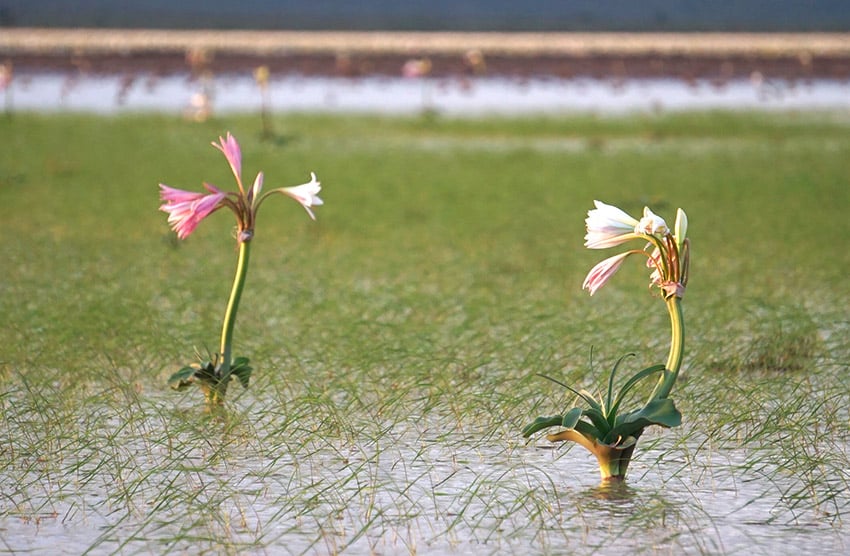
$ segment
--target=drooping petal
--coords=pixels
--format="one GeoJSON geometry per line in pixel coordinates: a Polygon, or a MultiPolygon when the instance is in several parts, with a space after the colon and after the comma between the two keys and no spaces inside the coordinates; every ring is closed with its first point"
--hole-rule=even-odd
{"type": "Polygon", "coordinates": [[[636,238],[636,227],[639,222],[617,207],[594,200],[596,208],[589,211],[586,220],[587,233],[585,237],[585,247],[593,249],[601,249],[621,244],[636,238]]]}
{"type": "Polygon", "coordinates": [[[661,251],[656,246],[646,261],[646,266],[652,270],[650,277],[650,283],[656,285],[660,286],[662,282],[661,268],[662,268],[660,259],[661,255],[661,251]]]}
{"type": "Polygon", "coordinates": [[[176,232],[179,239],[184,239],[191,234],[202,220],[222,205],[227,195],[223,192],[204,194],[196,193],[191,199],[186,196],[180,198],[184,200],[166,201],[159,209],[169,214],[168,221],[172,228],[176,232]]]}
{"type": "Polygon", "coordinates": [[[588,290],[591,296],[602,287],[617,271],[623,262],[629,255],[634,253],[630,251],[607,258],[596,265],[590,270],[581,288],[588,290]]]}
{"type": "Polygon", "coordinates": [[[643,216],[634,229],[634,233],[641,233],[649,235],[653,235],[664,236],[670,231],[664,219],[654,213],[647,207],[645,207],[643,216]]]}
{"type": "Polygon", "coordinates": [[[241,183],[241,149],[236,139],[228,131],[225,138],[219,137],[219,143],[212,142],[212,145],[221,151],[226,158],[235,176],[241,190],[242,187],[241,183]]]}
{"type": "Polygon", "coordinates": [[[291,187],[281,188],[277,190],[299,202],[305,209],[311,218],[315,221],[315,216],[310,207],[323,205],[323,201],[317,196],[321,189],[320,182],[316,180],[316,175],[311,172],[311,181],[307,183],[291,187]]]}

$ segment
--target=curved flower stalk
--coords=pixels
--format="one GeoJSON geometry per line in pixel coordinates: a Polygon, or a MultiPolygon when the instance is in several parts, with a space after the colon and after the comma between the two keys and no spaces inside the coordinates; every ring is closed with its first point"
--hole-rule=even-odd
{"type": "Polygon", "coordinates": [[[591,269],[584,281],[583,288],[593,295],[610,280],[626,259],[633,255],[643,256],[650,272],[650,288],[658,288],[665,302],[671,321],[671,346],[666,364],[647,367],[631,377],[615,397],[614,392],[615,373],[625,357],[617,361],[610,375],[606,395],[597,399],[585,390],[578,391],[557,381],[584,401],[587,408],[573,407],[564,414],[538,418],[522,431],[525,437],[552,426],[566,429],[546,436],[552,442],[569,440],[580,444],[596,456],[603,481],[623,480],[638,440],[647,426],[675,427],[681,423],[681,416],[669,396],[680,370],[684,351],[684,328],[681,301],[688,281],[689,261],[689,241],[687,237],[687,217],[683,209],[678,209],[674,229],[670,229],[665,220],[646,207],[641,219],[635,219],[617,207],[594,201],[596,208],[589,211],[586,221],[585,247],[599,249],[617,246],[636,240],[645,242],[644,249],[632,249],[605,259],[591,269]],[[637,409],[621,414],[620,407],[626,396],[640,381],[659,374],[658,383],[645,404],[637,409]]]}
{"type": "Polygon", "coordinates": [[[201,221],[219,209],[226,208],[232,211],[236,219],[236,239],[239,246],[239,253],[234,281],[224,316],[221,335],[220,351],[207,361],[184,367],[169,379],[169,384],[176,389],[183,389],[196,381],[204,392],[208,410],[223,404],[229,382],[234,376],[247,388],[252,369],[248,364],[248,357],[232,357],[232,341],[238,307],[246,279],[252,239],[258,210],[265,199],[272,195],[281,194],[292,198],[304,207],[311,219],[316,220],[312,207],[322,205],[322,200],[318,197],[321,187],[313,172],[309,182],[297,186],[276,188],[263,193],[264,174],[260,171],[249,189],[242,182],[242,156],[239,144],[231,134],[228,134],[212,145],[223,153],[236,179],[237,191],[225,192],[213,185],[204,183],[205,193],[187,191],[160,184],[161,210],[169,214],[168,221],[180,240],[185,239],[193,232],[201,221]]]}

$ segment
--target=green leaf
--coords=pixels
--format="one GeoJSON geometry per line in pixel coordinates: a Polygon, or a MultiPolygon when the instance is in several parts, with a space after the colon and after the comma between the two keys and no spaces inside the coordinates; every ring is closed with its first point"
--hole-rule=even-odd
{"type": "Polygon", "coordinates": [[[199,380],[203,380],[210,383],[218,383],[218,374],[216,369],[212,362],[206,361],[201,364],[200,369],[197,369],[195,375],[199,380]]]}
{"type": "Polygon", "coordinates": [[[600,441],[603,436],[597,428],[591,424],[580,420],[575,425],[574,429],[578,432],[582,434],[587,437],[594,438],[600,441]]]}
{"type": "Polygon", "coordinates": [[[625,396],[638,382],[647,377],[665,370],[665,365],[659,364],[644,369],[635,374],[621,389],[609,411],[609,415],[615,415],[625,396]]]}
{"type": "Polygon", "coordinates": [[[530,437],[533,434],[543,429],[555,426],[561,426],[565,416],[559,415],[555,415],[547,417],[540,416],[522,430],[522,436],[526,438],[530,437]]]}
{"type": "Polygon", "coordinates": [[[563,417],[561,421],[561,426],[567,429],[575,429],[576,426],[583,414],[583,410],[580,408],[574,407],[567,412],[563,417]]]}
{"type": "Polygon", "coordinates": [[[235,357],[232,363],[231,368],[237,368],[242,366],[246,366],[249,362],[249,358],[242,356],[238,357],[235,357]]]}
{"type": "Polygon", "coordinates": [[[600,409],[592,408],[583,411],[584,416],[588,417],[597,431],[596,437],[604,436],[612,428],[603,414],[600,409]]]}
{"type": "Polygon", "coordinates": [[[682,420],[682,415],[676,408],[672,399],[664,398],[660,399],[653,399],[640,409],[635,411],[624,414],[617,419],[616,426],[609,432],[608,437],[617,436],[638,436],[643,429],[651,425],[657,425],[669,428],[679,426],[682,420]]]}
{"type": "Polygon", "coordinates": [[[599,404],[593,399],[592,395],[585,390],[579,391],[571,387],[566,384],[546,375],[540,374],[539,373],[536,375],[551,381],[565,388],[581,398],[592,407],[599,407],[599,404]]]}
{"type": "Polygon", "coordinates": [[[168,384],[172,389],[179,390],[185,389],[193,383],[197,369],[191,366],[185,366],[171,376],[168,380],[168,384]]]}
{"type": "Polygon", "coordinates": [[[581,396],[591,408],[599,412],[604,416],[604,409],[601,403],[597,402],[593,397],[591,393],[585,389],[583,389],[579,392],[581,396]]]}
{"type": "Polygon", "coordinates": [[[607,400],[605,406],[606,411],[602,411],[606,418],[616,414],[616,409],[612,409],[615,404],[613,402],[613,388],[615,376],[619,366],[625,358],[635,356],[635,353],[628,353],[619,358],[613,367],[609,377],[607,393],[607,400]]]}
{"type": "Polygon", "coordinates": [[[234,365],[231,369],[231,375],[236,376],[243,388],[248,388],[250,378],[253,368],[248,365],[248,358],[243,357],[235,358],[234,365]]]}

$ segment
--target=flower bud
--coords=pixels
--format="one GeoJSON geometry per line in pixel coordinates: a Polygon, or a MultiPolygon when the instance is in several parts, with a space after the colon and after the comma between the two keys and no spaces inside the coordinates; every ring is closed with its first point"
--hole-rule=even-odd
{"type": "Polygon", "coordinates": [[[683,244],[686,238],[688,223],[687,215],[680,207],[677,211],[676,220],[674,226],[674,237],[679,250],[681,253],[683,244]]]}

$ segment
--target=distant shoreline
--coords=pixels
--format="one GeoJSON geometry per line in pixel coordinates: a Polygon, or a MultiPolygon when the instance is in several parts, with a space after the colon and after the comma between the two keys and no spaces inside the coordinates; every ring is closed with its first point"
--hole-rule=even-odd
{"type": "Polygon", "coordinates": [[[5,28],[0,31],[0,63],[10,60],[16,71],[77,71],[105,73],[149,72],[160,76],[189,71],[188,52],[205,53],[204,69],[219,73],[245,73],[260,65],[267,65],[273,73],[352,76],[367,75],[398,75],[406,59],[429,58],[432,75],[471,75],[485,73],[492,75],[574,77],[662,77],[728,79],[754,74],[784,79],[813,78],[850,79],[850,33],[518,33],[408,32],[212,31],[178,30],[5,28]]]}

